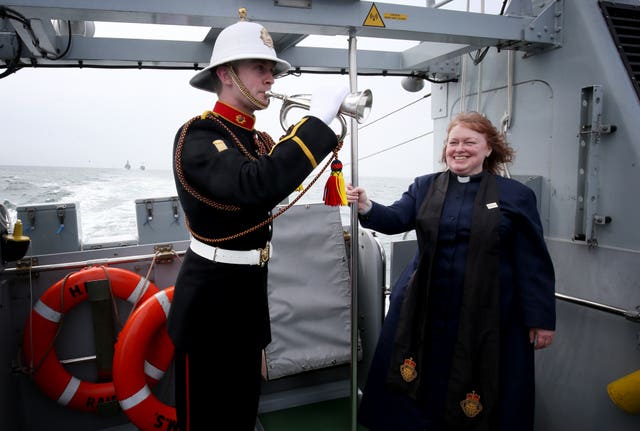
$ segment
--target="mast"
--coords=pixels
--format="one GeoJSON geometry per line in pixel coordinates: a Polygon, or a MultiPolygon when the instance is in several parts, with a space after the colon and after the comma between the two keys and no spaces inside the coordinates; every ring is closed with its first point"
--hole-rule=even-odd
{"type": "MultiPolygon", "coordinates": [[[[358,377],[357,373],[358,353],[358,289],[357,291],[358,279],[358,207],[357,203],[351,206],[351,247],[350,251],[351,277],[351,378],[351,410],[351,431],[357,431],[357,425],[358,393],[358,377]]],[[[358,91],[357,84],[357,40],[355,36],[355,31],[352,27],[349,32],[349,68],[350,90],[353,94],[358,91]]],[[[354,186],[358,186],[358,124],[355,118],[350,118],[351,136],[351,181],[354,186]]]]}

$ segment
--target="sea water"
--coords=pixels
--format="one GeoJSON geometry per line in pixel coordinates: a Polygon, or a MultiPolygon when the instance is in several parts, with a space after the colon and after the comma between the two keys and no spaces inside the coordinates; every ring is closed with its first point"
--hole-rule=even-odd
{"type": "MultiPolygon", "coordinates": [[[[0,166],[0,201],[8,211],[12,227],[17,217],[17,208],[25,205],[75,203],[77,207],[82,243],[91,244],[112,242],[133,241],[137,240],[136,208],[135,201],[139,199],[153,199],[177,196],[173,175],[170,170],[142,170],[137,168],[125,169],[62,167],[20,166],[0,166]]],[[[413,178],[360,177],[358,184],[366,188],[369,198],[385,205],[396,201],[412,182],[413,178]]],[[[301,204],[322,202],[325,185],[328,175],[319,177],[295,203],[301,204]]],[[[415,238],[412,232],[407,234],[391,235],[376,233],[388,257],[390,253],[390,241],[407,237],[415,238]]],[[[344,226],[349,226],[351,222],[351,207],[339,207],[344,226]]],[[[308,186],[316,175],[312,175],[302,185],[308,186]]],[[[298,191],[289,196],[289,202],[298,197],[298,191]]],[[[345,181],[349,183],[349,177],[345,174],[345,181]]]]}

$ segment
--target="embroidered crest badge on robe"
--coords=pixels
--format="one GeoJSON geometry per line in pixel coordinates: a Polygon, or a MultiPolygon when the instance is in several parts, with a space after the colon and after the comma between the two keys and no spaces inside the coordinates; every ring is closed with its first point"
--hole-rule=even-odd
{"type": "Polygon", "coordinates": [[[404,363],[400,367],[400,372],[403,379],[407,382],[413,381],[417,377],[416,364],[412,357],[411,357],[404,360],[404,363]]]}
{"type": "Polygon", "coordinates": [[[472,418],[479,414],[482,411],[483,407],[480,401],[480,396],[473,391],[466,394],[466,399],[461,401],[460,405],[464,413],[467,417],[472,418]]]}

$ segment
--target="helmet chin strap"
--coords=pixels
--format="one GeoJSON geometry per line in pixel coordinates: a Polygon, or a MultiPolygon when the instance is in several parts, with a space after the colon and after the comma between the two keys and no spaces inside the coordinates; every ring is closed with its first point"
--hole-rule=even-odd
{"type": "Polygon", "coordinates": [[[254,97],[245,86],[241,81],[234,70],[233,66],[229,65],[229,71],[233,82],[239,90],[245,97],[248,100],[258,109],[262,110],[267,108],[270,105],[267,103],[263,103],[254,97]]]}

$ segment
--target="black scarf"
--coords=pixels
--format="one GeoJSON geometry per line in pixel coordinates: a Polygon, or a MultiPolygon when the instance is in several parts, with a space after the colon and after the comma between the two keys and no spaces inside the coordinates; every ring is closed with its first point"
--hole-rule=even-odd
{"type": "MultiPolygon", "coordinates": [[[[495,417],[499,379],[499,235],[500,213],[498,206],[498,194],[495,176],[484,172],[474,203],[469,246],[465,267],[463,295],[457,339],[453,356],[446,397],[445,420],[448,427],[454,429],[473,427],[478,430],[490,430],[496,427],[495,417]],[[470,417],[479,403],[483,408],[477,415],[470,417]]],[[[405,392],[413,399],[420,400],[423,385],[429,384],[421,379],[428,353],[423,347],[429,332],[427,314],[432,269],[442,208],[446,195],[450,176],[446,171],[434,180],[419,211],[416,232],[421,248],[419,265],[407,286],[394,342],[387,382],[393,387],[405,392]]]]}

